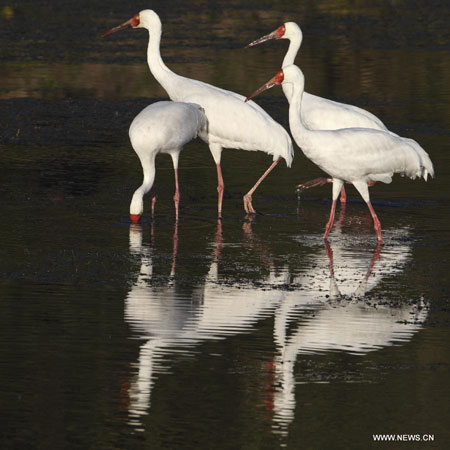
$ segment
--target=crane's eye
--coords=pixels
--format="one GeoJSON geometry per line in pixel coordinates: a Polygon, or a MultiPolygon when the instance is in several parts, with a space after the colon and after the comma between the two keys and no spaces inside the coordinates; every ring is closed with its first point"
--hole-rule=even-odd
{"type": "Polygon", "coordinates": [[[281,84],[283,82],[284,78],[284,74],[283,70],[280,70],[275,76],[275,81],[277,84],[281,84]]]}
{"type": "Polygon", "coordinates": [[[140,22],[139,13],[134,16],[133,17],[131,20],[131,25],[132,27],[136,27],[140,22]]]}

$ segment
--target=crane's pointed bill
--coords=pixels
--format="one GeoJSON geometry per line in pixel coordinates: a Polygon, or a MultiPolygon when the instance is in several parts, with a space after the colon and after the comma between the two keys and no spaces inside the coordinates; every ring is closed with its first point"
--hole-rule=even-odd
{"type": "Polygon", "coordinates": [[[283,70],[280,70],[275,76],[245,99],[245,103],[246,102],[255,97],[266,90],[267,90],[273,87],[282,83],[284,78],[284,75],[283,70]]]}
{"type": "Polygon", "coordinates": [[[260,44],[269,40],[275,39],[279,39],[283,37],[286,31],[286,27],[284,23],[283,25],[278,28],[274,31],[252,42],[245,47],[246,48],[247,48],[260,44]]]}
{"type": "Polygon", "coordinates": [[[245,48],[248,48],[260,44],[269,40],[277,38],[276,33],[276,31],[273,32],[267,35],[261,37],[246,45],[245,48]]]}
{"type": "Polygon", "coordinates": [[[258,95],[264,91],[269,89],[275,86],[277,84],[274,82],[269,82],[267,83],[266,83],[251,94],[246,98],[245,102],[249,101],[250,100],[258,95]]]}
{"type": "Polygon", "coordinates": [[[131,27],[131,21],[128,21],[124,23],[109,30],[103,34],[102,35],[101,37],[103,38],[108,36],[116,32],[126,28],[131,27]]]}
{"type": "Polygon", "coordinates": [[[136,27],[139,23],[139,15],[137,14],[127,21],[111,29],[104,33],[101,37],[103,38],[108,36],[116,32],[129,27],[136,27]]]}

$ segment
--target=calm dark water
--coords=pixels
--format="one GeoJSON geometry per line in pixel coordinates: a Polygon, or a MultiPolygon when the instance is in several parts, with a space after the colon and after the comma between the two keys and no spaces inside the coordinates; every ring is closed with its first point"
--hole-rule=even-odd
{"type": "MultiPolygon", "coordinates": [[[[450,69],[447,1],[194,2],[168,1],[158,6],[136,2],[62,2],[25,1],[7,2],[0,9],[0,172],[1,176],[0,269],[0,440],[2,449],[275,449],[449,448],[449,348],[449,129],[450,69]],[[301,24],[305,38],[297,61],[304,71],[308,92],[365,107],[379,116],[391,130],[419,141],[432,157],[437,177],[427,183],[402,179],[370,189],[384,232],[383,246],[377,246],[370,215],[354,189],[348,189],[350,200],[333,230],[327,247],[321,238],[330,207],[330,188],[325,186],[296,197],[295,184],[322,174],[297,148],[293,168],[278,167],[253,195],[258,216],[245,218],[241,198],[272,160],[265,154],[226,150],[222,160],[226,187],[223,222],[216,221],[216,171],[207,146],[198,140],[186,146],[180,161],[181,204],[179,224],[174,222],[171,158],[158,158],[156,219],[152,222],[147,210],[140,225],[129,224],[128,208],[132,193],[141,182],[140,165],[128,141],[128,128],[134,116],[147,104],[167,97],[149,73],[145,60],[147,33],[130,29],[102,41],[100,34],[146,7],[154,7],[163,21],[162,55],[175,72],[248,94],[278,71],[288,42],[274,42],[247,50],[242,46],[289,20],[301,24]],[[374,443],[373,434],[433,435],[434,442],[374,443]]],[[[277,120],[287,127],[287,104],[278,88],[257,100],[277,120]]]]}

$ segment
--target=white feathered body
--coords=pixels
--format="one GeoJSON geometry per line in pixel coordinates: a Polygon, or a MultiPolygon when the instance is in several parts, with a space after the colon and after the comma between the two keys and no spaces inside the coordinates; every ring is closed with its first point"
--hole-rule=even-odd
{"type": "Polygon", "coordinates": [[[301,115],[304,123],[310,130],[335,130],[345,128],[367,128],[388,131],[382,121],[369,112],[355,106],[342,103],[319,97],[305,92],[303,98],[301,115]]]}
{"type": "Polygon", "coordinates": [[[220,160],[220,152],[219,147],[241,149],[251,151],[262,151],[273,156],[274,161],[281,156],[286,160],[286,164],[290,166],[294,155],[292,141],[287,131],[254,102],[245,102],[245,97],[236,93],[219,88],[206,83],[177,75],[167,68],[161,59],[159,48],[161,33],[161,23],[157,14],[150,10],[140,11],[140,26],[149,30],[150,36],[148,51],[148,62],[150,70],[154,76],[166,91],[171,99],[175,101],[198,103],[204,109],[208,122],[207,131],[200,133],[200,137],[209,144],[216,160],[213,148],[217,146],[220,160]]]}
{"type": "MultiPolygon", "coordinates": [[[[334,101],[304,92],[302,103],[301,118],[306,127],[312,130],[333,130],[345,128],[367,128],[388,131],[386,127],[380,119],[371,113],[361,108],[351,105],[334,101]]],[[[288,50],[283,60],[282,67],[283,69],[293,64],[301,45],[303,36],[300,28],[295,22],[288,22],[284,24],[285,28],[285,32],[282,38],[290,41],[288,50]]],[[[291,103],[293,96],[293,86],[290,84],[285,84],[281,86],[289,103],[291,103]]]]}
{"type": "Polygon", "coordinates": [[[196,138],[200,131],[206,127],[206,117],[201,107],[197,104],[166,101],[161,101],[152,104],[143,109],[134,119],[130,126],[129,133],[130,139],[133,147],[138,154],[154,152],[157,153],[170,153],[174,151],[179,151],[187,143],[196,138]]]}
{"type": "Polygon", "coordinates": [[[421,177],[426,169],[419,154],[407,140],[383,131],[371,129],[353,128],[326,131],[300,132],[291,128],[294,138],[306,156],[310,159],[331,177],[351,182],[362,180],[368,184],[373,181],[390,183],[394,173],[399,173],[412,178],[421,177]]]}
{"type": "Polygon", "coordinates": [[[183,146],[197,136],[199,132],[207,127],[207,120],[202,108],[198,104],[167,101],[160,101],[146,107],[134,118],[129,130],[129,134],[132,145],[141,162],[144,177],[142,185],[134,192],[130,206],[130,215],[141,215],[143,211],[143,197],[153,186],[155,175],[155,159],[157,154],[164,153],[171,155],[175,171],[178,167],[178,159],[183,146]]]}
{"type": "Polygon", "coordinates": [[[170,88],[168,92],[171,98],[195,102],[202,106],[208,119],[208,127],[206,132],[200,134],[201,138],[209,144],[217,144],[225,148],[232,148],[250,151],[262,151],[273,156],[274,161],[281,156],[286,160],[286,164],[290,168],[294,154],[292,141],[285,129],[271,118],[262,108],[253,101],[245,102],[245,97],[241,95],[215,87],[206,83],[193,80],[185,79],[184,82],[190,86],[180,96],[176,93],[172,96],[170,88]]]}
{"type": "Polygon", "coordinates": [[[307,157],[332,177],[343,181],[360,182],[380,181],[389,184],[394,173],[399,173],[414,179],[422,176],[426,179],[428,175],[434,176],[434,170],[433,165],[427,153],[412,139],[400,137],[387,131],[359,128],[347,128],[336,130],[310,130],[302,123],[299,113],[303,107],[304,75],[297,66],[292,65],[283,69],[284,75],[284,84],[291,84],[294,88],[294,95],[290,105],[289,117],[291,132],[295,140],[307,157]]]}

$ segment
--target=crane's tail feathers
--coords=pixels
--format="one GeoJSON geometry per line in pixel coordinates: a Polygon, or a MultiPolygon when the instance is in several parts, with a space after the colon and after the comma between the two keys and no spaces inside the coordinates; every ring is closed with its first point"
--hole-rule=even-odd
{"type": "Polygon", "coordinates": [[[429,174],[433,179],[434,175],[434,167],[432,162],[428,154],[417,142],[412,139],[407,138],[406,140],[411,147],[416,151],[420,159],[421,163],[421,175],[426,182],[429,174]]]}
{"type": "Polygon", "coordinates": [[[290,142],[288,148],[288,150],[287,155],[283,155],[284,158],[286,162],[287,167],[289,168],[291,167],[294,156],[294,150],[292,142],[290,142]]]}
{"type": "Polygon", "coordinates": [[[433,179],[434,177],[434,167],[432,162],[428,154],[419,146],[420,151],[418,150],[419,155],[421,159],[422,167],[422,176],[426,182],[429,174],[433,179]]]}
{"type": "Polygon", "coordinates": [[[379,174],[374,174],[370,176],[370,181],[377,182],[381,182],[386,184],[390,184],[392,181],[392,177],[394,174],[392,171],[391,173],[379,174]]]}
{"type": "Polygon", "coordinates": [[[190,103],[198,109],[197,120],[198,125],[197,128],[198,132],[208,133],[208,120],[205,111],[205,109],[201,106],[195,103],[190,103]]]}

